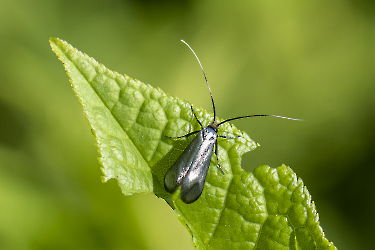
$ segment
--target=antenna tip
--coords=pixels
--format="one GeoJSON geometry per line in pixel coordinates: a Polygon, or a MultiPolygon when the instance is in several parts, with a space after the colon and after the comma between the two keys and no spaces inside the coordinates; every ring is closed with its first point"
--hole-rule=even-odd
{"type": "Polygon", "coordinates": [[[280,116],[274,115],[270,115],[268,116],[273,116],[274,117],[286,119],[290,120],[299,121],[306,121],[303,119],[299,119],[287,117],[280,116]]]}

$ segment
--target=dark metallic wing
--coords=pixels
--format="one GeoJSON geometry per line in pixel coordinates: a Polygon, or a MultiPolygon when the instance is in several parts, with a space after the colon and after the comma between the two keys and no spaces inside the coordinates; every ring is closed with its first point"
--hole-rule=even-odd
{"type": "Polygon", "coordinates": [[[203,139],[195,156],[187,173],[183,179],[182,177],[181,190],[181,200],[187,204],[191,203],[195,201],[199,198],[202,193],[204,186],[205,181],[210,164],[212,156],[215,143],[217,139],[217,135],[215,131],[211,128],[204,128],[200,133],[203,139]]]}
{"type": "Polygon", "coordinates": [[[182,181],[188,172],[192,163],[195,159],[201,145],[203,141],[202,130],[197,133],[197,135],[191,142],[168,171],[165,175],[164,180],[164,186],[167,192],[171,193],[175,192],[178,187],[180,186],[182,181]]]}

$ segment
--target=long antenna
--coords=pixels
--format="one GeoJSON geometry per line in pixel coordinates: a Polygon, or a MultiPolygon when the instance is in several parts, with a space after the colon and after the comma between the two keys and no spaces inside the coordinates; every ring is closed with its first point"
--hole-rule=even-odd
{"type": "MultiPolygon", "coordinates": [[[[214,118],[213,123],[214,124],[216,120],[216,111],[214,101],[210,87],[206,76],[202,65],[198,57],[194,51],[190,46],[188,43],[183,40],[181,40],[184,44],[188,46],[189,48],[193,53],[197,60],[201,68],[206,82],[209,90],[212,102],[214,114],[214,118]]],[[[300,121],[305,121],[302,119],[298,119],[287,117],[280,116],[276,115],[247,115],[249,116],[244,116],[232,118],[225,120],[215,125],[217,127],[222,124],[230,121],[240,119],[252,117],[269,116],[291,120],[300,121]]]]}
{"type": "Polygon", "coordinates": [[[217,126],[218,126],[224,123],[234,120],[246,118],[252,117],[265,116],[272,116],[274,117],[286,119],[298,121],[304,121],[303,119],[299,119],[287,117],[280,116],[274,115],[247,115],[249,116],[244,116],[232,118],[225,120],[217,124],[217,126]]]}
{"type": "Polygon", "coordinates": [[[214,101],[211,91],[209,84],[207,79],[202,65],[199,59],[194,51],[190,46],[190,45],[183,40],[181,40],[184,44],[188,46],[191,51],[192,51],[196,58],[199,63],[199,64],[201,68],[206,82],[209,90],[212,102],[214,115],[214,120],[213,120],[215,123],[216,119],[216,113],[214,101]]]}

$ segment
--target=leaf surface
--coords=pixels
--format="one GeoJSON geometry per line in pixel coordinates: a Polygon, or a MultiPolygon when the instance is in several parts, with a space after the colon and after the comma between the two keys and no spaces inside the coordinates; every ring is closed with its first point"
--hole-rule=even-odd
{"type": "MultiPolygon", "coordinates": [[[[235,139],[219,139],[219,160],[226,173],[224,176],[216,166],[216,161],[213,157],[202,195],[197,201],[189,205],[182,202],[179,197],[180,190],[171,195],[165,191],[163,184],[165,174],[193,138],[171,140],[166,136],[173,137],[180,136],[200,129],[192,114],[189,103],[129,77],[110,70],[90,57],[80,52],[64,41],[51,37],[50,43],[53,50],[63,63],[71,82],[74,91],[77,95],[96,140],[100,155],[104,182],[112,178],[117,179],[118,184],[125,195],[137,193],[153,193],[166,200],[177,213],[179,218],[187,227],[193,237],[193,244],[199,249],[337,249],[324,236],[315,207],[307,190],[303,183],[289,167],[283,165],[275,169],[268,166],[257,167],[253,173],[244,171],[241,167],[241,159],[243,154],[256,148],[257,144],[247,135],[228,123],[221,125],[218,133],[231,137],[242,136],[235,139]]],[[[203,126],[207,126],[213,119],[213,114],[194,106],[195,113],[203,126]]]]}

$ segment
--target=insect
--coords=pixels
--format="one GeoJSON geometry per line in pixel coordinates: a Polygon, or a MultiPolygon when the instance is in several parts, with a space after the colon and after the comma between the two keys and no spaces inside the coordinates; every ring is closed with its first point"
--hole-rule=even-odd
{"type": "Polygon", "coordinates": [[[230,121],[246,118],[261,116],[272,116],[292,120],[301,120],[292,118],[273,115],[252,115],[237,117],[225,120],[221,122],[216,122],[216,112],[213,97],[202,64],[194,51],[184,40],[180,40],[189,47],[197,59],[202,71],[210,93],[214,116],[212,122],[206,127],[203,126],[195,114],[192,105],[191,109],[195,118],[201,127],[201,130],[195,131],[179,137],[168,137],[172,139],[178,139],[191,136],[197,134],[196,136],[186,148],[169,170],[166,173],[164,179],[164,186],[167,192],[174,193],[181,185],[181,191],[180,196],[182,201],[188,204],[195,202],[202,194],[206,177],[214,150],[217,160],[217,165],[223,174],[226,174],[220,165],[218,157],[218,137],[230,139],[234,139],[233,137],[229,137],[217,134],[219,126],[230,121]]]}

